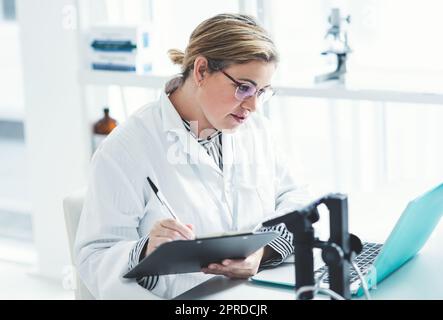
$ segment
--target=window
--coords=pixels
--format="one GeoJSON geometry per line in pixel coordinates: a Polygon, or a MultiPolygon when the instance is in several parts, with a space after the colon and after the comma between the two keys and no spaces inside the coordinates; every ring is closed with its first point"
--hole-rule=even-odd
{"type": "Polygon", "coordinates": [[[443,72],[443,44],[439,39],[443,24],[441,17],[443,2],[435,0],[384,1],[380,0],[360,1],[345,0],[339,1],[310,1],[297,0],[289,2],[277,1],[269,1],[268,15],[266,17],[270,22],[272,34],[281,52],[282,61],[277,80],[286,83],[311,83],[315,76],[331,68],[332,57],[321,56],[321,52],[326,49],[327,41],[324,37],[329,26],[328,19],[332,8],[339,7],[342,18],[350,14],[350,24],[342,23],[347,30],[349,42],[352,52],[348,58],[348,84],[352,81],[356,85],[409,90],[430,89],[441,90],[441,76],[443,72]]]}
{"type": "MultiPolygon", "coordinates": [[[[442,92],[441,81],[443,74],[443,44],[438,39],[438,31],[443,29],[443,22],[439,17],[443,4],[437,0],[384,1],[372,0],[361,2],[348,0],[336,1],[277,1],[263,0],[210,2],[199,0],[182,1],[138,0],[127,2],[120,0],[83,1],[88,10],[89,25],[105,23],[116,24],[133,24],[150,21],[160,36],[156,45],[157,55],[157,74],[168,75],[178,72],[178,68],[172,65],[166,53],[169,48],[184,49],[191,31],[205,18],[221,12],[236,12],[245,10],[257,16],[270,32],[281,54],[281,62],[277,71],[274,85],[292,86],[312,84],[315,76],[332,70],[331,60],[320,54],[326,49],[325,35],[329,27],[328,18],[333,7],[340,8],[342,16],[351,15],[351,21],[347,28],[351,53],[348,61],[347,86],[368,89],[442,92]]],[[[443,159],[439,144],[443,134],[436,121],[443,116],[441,106],[431,105],[357,101],[281,96],[273,99],[267,112],[289,158],[291,166],[311,184],[323,190],[368,192],[397,184],[399,194],[408,186],[401,181],[409,181],[410,186],[422,181],[435,183],[443,178],[443,172],[438,165],[443,159]]],[[[104,90],[105,101],[96,104],[98,116],[103,104],[107,104],[124,110],[125,100],[129,114],[157,93],[140,88],[121,88],[110,86],[104,90]]],[[[121,112],[120,120],[125,118],[121,112]]]]}
{"type": "MultiPolygon", "coordinates": [[[[269,116],[288,154],[292,167],[306,178],[311,185],[324,191],[358,192],[362,193],[373,192],[396,195],[405,194],[410,190],[422,192],[428,187],[443,181],[443,172],[439,164],[443,161],[440,143],[443,133],[437,123],[443,116],[442,105],[376,102],[290,97],[274,98],[269,109],[269,116]]],[[[325,35],[329,27],[328,18],[333,7],[340,8],[342,16],[351,15],[351,21],[347,27],[349,44],[353,51],[349,56],[346,86],[352,88],[391,90],[403,92],[419,92],[442,93],[441,80],[443,76],[443,44],[438,39],[443,26],[440,14],[443,10],[443,2],[435,0],[383,1],[379,0],[361,1],[307,1],[298,0],[289,2],[277,1],[268,1],[267,17],[272,34],[281,54],[281,61],[275,79],[276,84],[284,86],[313,85],[315,76],[333,70],[336,62],[320,54],[326,47],[325,35]]]]}

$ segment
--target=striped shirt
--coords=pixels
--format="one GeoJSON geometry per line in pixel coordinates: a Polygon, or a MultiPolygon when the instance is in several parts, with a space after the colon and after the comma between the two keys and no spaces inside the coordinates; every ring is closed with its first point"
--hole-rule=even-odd
{"type": "MultiPolygon", "coordinates": [[[[261,263],[260,268],[273,267],[278,265],[292,253],[294,249],[293,244],[293,235],[282,222],[281,224],[269,227],[262,227],[256,232],[276,231],[281,235],[267,245],[273,249],[273,255],[267,260],[261,263]]],[[[205,139],[198,138],[191,130],[191,124],[186,120],[182,119],[184,126],[187,130],[198,142],[201,146],[205,148],[207,152],[222,171],[223,171],[222,155],[222,132],[217,130],[205,139]]],[[[137,265],[144,256],[149,239],[147,235],[144,237],[140,238],[130,252],[129,259],[129,269],[131,269],[137,265]]],[[[149,290],[154,289],[158,281],[158,276],[148,276],[137,279],[138,284],[149,290]]]]}
{"type": "Polygon", "coordinates": [[[191,124],[189,121],[182,119],[185,127],[190,134],[197,140],[200,145],[204,147],[209,155],[223,172],[222,151],[222,136],[221,131],[217,130],[206,138],[204,139],[199,138],[192,132],[191,128],[191,124]]]}

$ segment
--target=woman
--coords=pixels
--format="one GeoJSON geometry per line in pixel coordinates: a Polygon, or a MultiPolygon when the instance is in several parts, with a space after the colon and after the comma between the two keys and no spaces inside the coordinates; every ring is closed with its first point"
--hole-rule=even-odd
{"type": "MultiPolygon", "coordinates": [[[[305,201],[305,193],[295,183],[277,152],[265,120],[254,112],[273,95],[271,81],[278,59],[275,46],[265,31],[249,16],[234,14],[220,14],[201,23],[193,32],[185,53],[171,49],[169,53],[173,62],[181,65],[182,73],[167,84],[159,100],[141,109],[113,131],[94,155],[89,186],[76,239],[76,256],[79,272],[84,282],[95,297],[102,298],[126,282],[120,277],[163,243],[179,239],[192,239],[196,236],[225,231],[250,230],[273,215],[290,211],[305,201]],[[174,219],[156,198],[148,182],[148,177],[161,191],[179,219],[174,219]]],[[[127,283],[164,298],[172,298],[217,274],[233,278],[247,278],[255,274],[259,268],[278,265],[292,252],[292,236],[283,224],[272,228],[280,233],[280,237],[243,260],[226,260],[219,264],[212,264],[198,273],[146,277],[127,283]]]]}

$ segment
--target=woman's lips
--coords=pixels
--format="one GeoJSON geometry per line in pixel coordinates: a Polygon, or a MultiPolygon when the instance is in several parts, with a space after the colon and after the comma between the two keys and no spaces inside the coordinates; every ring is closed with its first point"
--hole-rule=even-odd
{"type": "Polygon", "coordinates": [[[244,123],[246,121],[247,117],[248,116],[243,116],[232,114],[230,115],[239,123],[244,123]]]}

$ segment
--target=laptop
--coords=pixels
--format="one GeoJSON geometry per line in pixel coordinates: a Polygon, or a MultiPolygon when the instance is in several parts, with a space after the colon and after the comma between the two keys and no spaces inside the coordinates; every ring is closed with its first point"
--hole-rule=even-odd
{"type": "MultiPolygon", "coordinates": [[[[443,183],[409,202],[384,244],[364,242],[362,252],[354,258],[357,265],[365,276],[369,288],[374,287],[416,255],[426,242],[437,225],[443,213],[443,183]]],[[[277,268],[264,270],[250,278],[257,282],[295,287],[295,277],[293,255],[277,268]]],[[[314,255],[314,275],[319,282],[321,288],[329,288],[329,279],[326,266],[319,255],[314,255]]],[[[357,274],[350,266],[351,294],[361,296],[364,292],[357,274]]]]}

